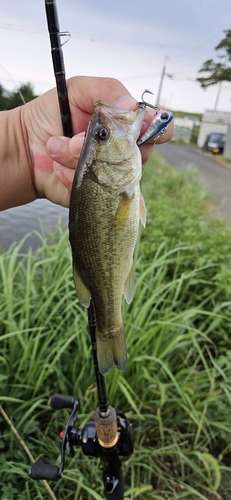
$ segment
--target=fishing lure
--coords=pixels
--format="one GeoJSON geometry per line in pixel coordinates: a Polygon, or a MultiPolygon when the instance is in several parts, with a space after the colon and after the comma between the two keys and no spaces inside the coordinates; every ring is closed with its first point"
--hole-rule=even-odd
{"type": "Polygon", "coordinates": [[[156,110],[156,114],[155,114],[151,123],[149,127],[143,135],[138,139],[137,143],[139,146],[145,143],[151,138],[157,134],[156,141],[160,136],[165,134],[167,129],[168,124],[172,121],[173,117],[173,113],[169,111],[160,111],[158,107],[151,104],[147,102],[143,99],[144,94],[147,93],[153,94],[149,90],[145,90],[141,96],[142,101],[137,103],[138,107],[142,107],[147,106],[152,108],[156,110]]]}

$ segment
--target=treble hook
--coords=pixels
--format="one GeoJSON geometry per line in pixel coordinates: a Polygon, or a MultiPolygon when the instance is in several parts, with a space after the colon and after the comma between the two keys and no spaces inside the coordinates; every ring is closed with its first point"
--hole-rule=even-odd
{"type": "Polygon", "coordinates": [[[156,110],[157,112],[159,109],[159,107],[157,106],[155,106],[145,101],[143,97],[145,93],[150,93],[148,94],[154,95],[153,92],[152,92],[147,89],[145,89],[144,92],[143,92],[141,97],[142,101],[143,104],[156,110]]]}

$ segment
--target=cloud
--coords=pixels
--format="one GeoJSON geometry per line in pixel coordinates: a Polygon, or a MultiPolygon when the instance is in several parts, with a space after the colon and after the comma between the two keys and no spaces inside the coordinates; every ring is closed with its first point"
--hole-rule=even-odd
{"type": "MultiPolygon", "coordinates": [[[[117,0],[117,2],[107,2],[103,0],[87,0],[78,3],[74,0],[57,0],[61,30],[69,30],[72,35],[70,42],[63,47],[67,76],[71,76],[75,74],[106,75],[120,78],[137,99],[146,87],[157,93],[165,55],[169,56],[166,66],[166,72],[173,75],[173,80],[165,77],[162,92],[163,103],[168,107],[193,111],[201,111],[205,108],[213,108],[217,91],[216,87],[203,91],[195,81],[186,80],[196,78],[197,72],[205,60],[214,56],[214,47],[220,41],[227,26],[228,13],[231,13],[230,0],[220,0],[218,9],[214,0],[196,0],[192,3],[182,0],[168,0],[161,2],[154,0],[143,0],[137,3],[130,0],[117,0]]],[[[1,17],[0,28],[0,62],[18,84],[30,81],[35,87],[36,93],[41,93],[54,85],[54,79],[45,11],[45,6],[38,2],[11,0],[11,3],[3,2],[0,8],[1,17]]],[[[225,110],[231,110],[230,95],[231,84],[227,84],[221,92],[220,107],[225,110]]],[[[10,90],[16,86],[0,66],[0,82],[10,90]]]]}

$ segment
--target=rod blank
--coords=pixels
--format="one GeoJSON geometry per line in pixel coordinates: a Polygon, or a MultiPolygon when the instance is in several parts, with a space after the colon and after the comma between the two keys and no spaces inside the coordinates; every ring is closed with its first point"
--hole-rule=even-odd
{"type": "Polygon", "coordinates": [[[51,51],[54,71],[56,82],[59,103],[62,123],[63,131],[64,136],[72,138],[73,132],[71,118],[66,82],[64,61],[62,48],[61,41],[61,37],[58,16],[57,8],[55,0],[51,1],[49,0],[45,0],[46,13],[49,35],[50,35],[51,51]]]}

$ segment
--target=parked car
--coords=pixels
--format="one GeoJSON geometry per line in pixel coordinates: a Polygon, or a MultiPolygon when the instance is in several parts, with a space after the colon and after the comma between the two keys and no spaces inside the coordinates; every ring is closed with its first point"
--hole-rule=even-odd
{"type": "Polygon", "coordinates": [[[204,143],[203,150],[211,152],[215,154],[219,153],[223,153],[224,146],[226,141],[226,136],[224,133],[220,133],[212,132],[214,133],[210,133],[206,138],[205,145],[204,143]]]}

